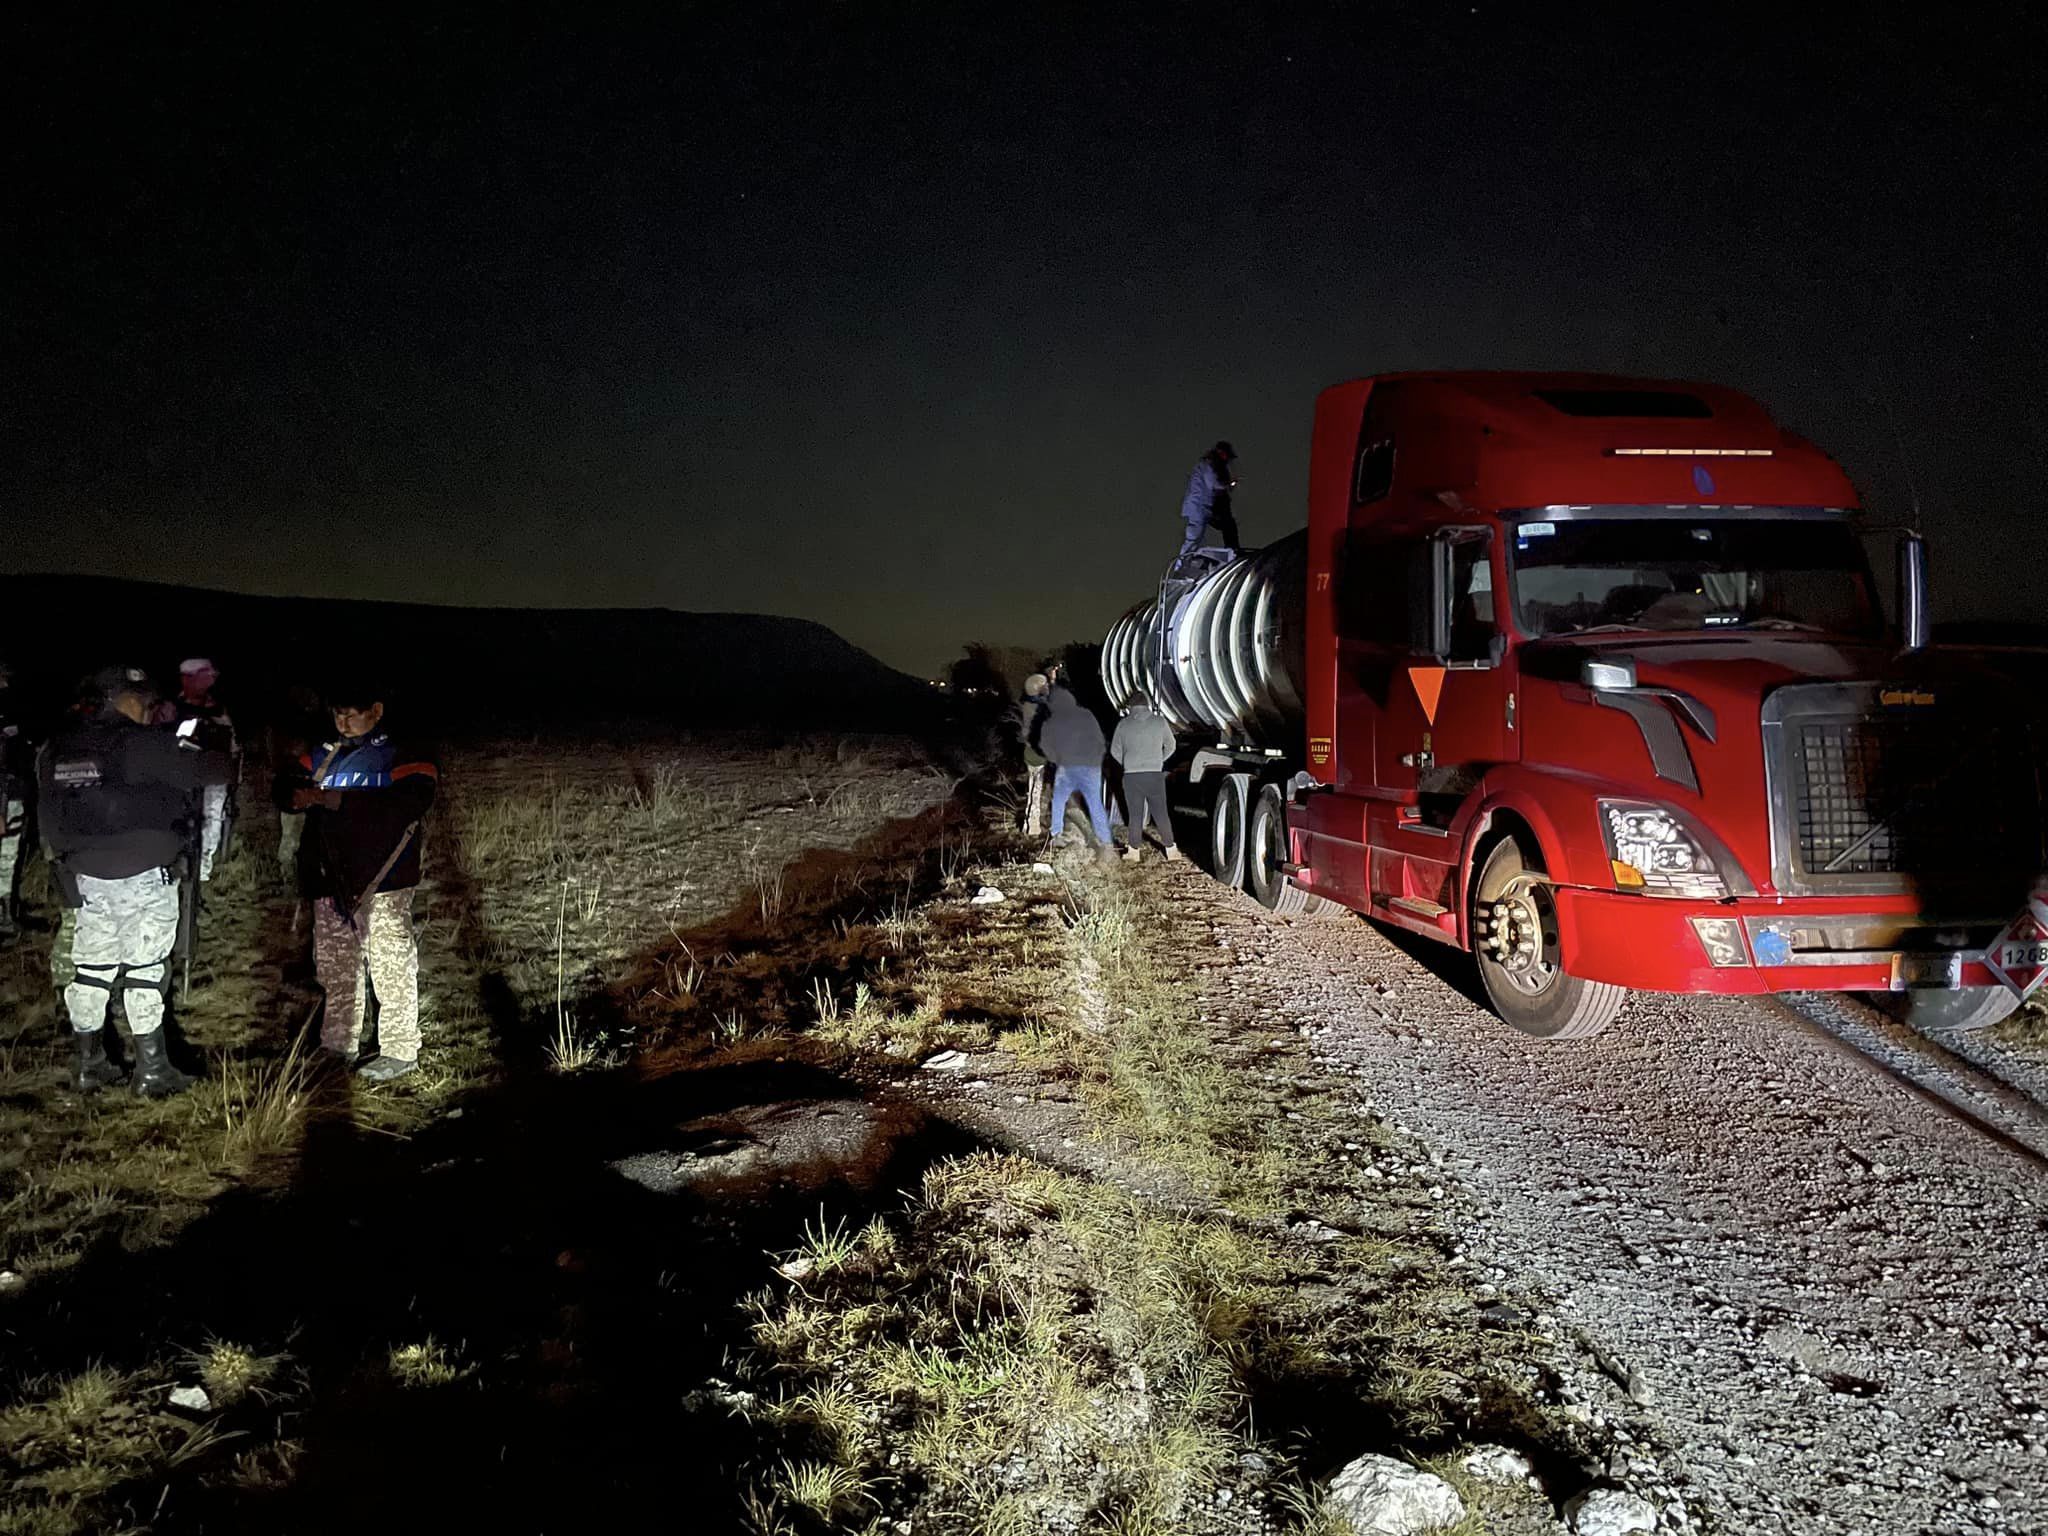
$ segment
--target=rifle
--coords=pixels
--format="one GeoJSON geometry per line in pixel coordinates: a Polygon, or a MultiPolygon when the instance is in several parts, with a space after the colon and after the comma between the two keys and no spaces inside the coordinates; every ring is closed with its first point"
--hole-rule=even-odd
{"type": "MultiPolygon", "coordinates": [[[[368,885],[358,901],[345,914],[351,927],[360,929],[364,917],[381,884],[403,855],[417,833],[420,824],[416,821],[408,826],[368,885]]],[[[341,904],[337,899],[336,905],[338,910],[341,904]]]]}
{"type": "Polygon", "coordinates": [[[188,1004],[192,961],[196,949],[198,921],[201,898],[201,884],[198,878],[204,827],[203,805],[195,805],[194,814],[185,819],[182,827],[185,845],[179,864],[179,919],[172,957],[181,963],[181,1006],[188,1004]]]}
{"type": "Polygon", "coordinates": [[[223,799],[221,839],[215,855],[216,864],[225,864],[230,856],[239,819],[239,791],[241,783],[243,754],[238,747],[233,754],[233,772],[223,799]]]}

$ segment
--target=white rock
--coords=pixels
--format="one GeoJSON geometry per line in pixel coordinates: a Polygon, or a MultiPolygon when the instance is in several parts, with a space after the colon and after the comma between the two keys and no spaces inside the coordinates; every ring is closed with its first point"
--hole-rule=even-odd
{"type": "Polygon", "coordinates": [[[1455,1491],[1443,1479],[1392,1458],[1366,1454],[1340,1469],[1327,1490],[1327,1504],[1346,1529],[1358,1536],[1415,1536],[1454,1525],[1465,1517],[1465,1507],[1455,1491]]]}
{"type": "Polygon", "coordinates": [[[9,1294],[24,1288],[27,1283],[20,1274],[10,1269],[0,1270],[0,1295],[9,1294]]]}
{"type": "Polygon", "coordinates": [[[1506,1484],[1519,1484],[1532,1477],[1533,1469],[1528,1459],[1518,1452],[1502,1445],[1484,1445],[1476,1448],[1463,1459],[1462,1467],[1467,1474],[1481,1481],[1506,1484]]]}
{"type": "Polygon", "coordinates": [[[1595,1489],[1573,1499],[1566,1507],[1567,1522],[1574,1536],[1627,1536],[1654,1531],[1658,1523],[1657,1512],[1651,1504],[1637,1496],[1617,1489],[1595,1489]]]}
{"type": "Polygon", "coordinates": [[[1050,863],[1040,862],[1034,864],[1032,867],[1034,873],[1050,875],[1054,873],[1054,867],[1050,863]]]}
{"type": "Polygon", "coordinates": [[[967,1055],[956,1049],[949,1049],[937,1053],[922,1063],[923,1069],[938,1071],[961,1071],[968,1065],[967,1055]]]}
{"type": "Polygon", "coordinates": [[[210,1399],[203,1387],[191,1386],[174,1388],[169,1395],[169,1402],[173,1407],[198,1412],[206,1412],[212,1407],[210,1399]]]}
{"type": "Polygon", "coordinates": [[[996,887],[985,885],[980,887],[976,893],[970,900],[971,905],[981,906],[1002,903],[1007,899],[1004,893],[996,887]]]}

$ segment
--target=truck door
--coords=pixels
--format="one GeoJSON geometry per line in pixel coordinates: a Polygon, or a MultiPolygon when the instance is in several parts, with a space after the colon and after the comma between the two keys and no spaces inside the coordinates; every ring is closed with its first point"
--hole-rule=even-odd
{"type": "Polygon", "coordinates": [[[1519,756],[1519,735],[1513,717],[1516,681],[1503,604],[1504,584],[1493,532],[1483,527],[1439,529],[1411,545],[1411,556],[1426,563],[1405,585],[1411,626],[1407,645],[1392,660],[1374,743],[1374,772],[1379,793],[1415,806],[1400,819],[1427,827],[1445,827],[1487,767],[1519,756]]]}

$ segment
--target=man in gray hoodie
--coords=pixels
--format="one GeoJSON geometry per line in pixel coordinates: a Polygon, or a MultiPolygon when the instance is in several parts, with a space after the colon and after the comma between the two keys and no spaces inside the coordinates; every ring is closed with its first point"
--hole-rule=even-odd
{"type": "Polygon", "coordinates": [[[1169,725],[1154,711],[1148,697],[1141,692],[1134,697],[1129,710],[1114,730],[1109,755],[1121,767],[1126,835],[1129,840],[1122,857],[1130,863],[1140,859],[1146,820],[1150,820],[1159,835],[1167,861],[1179,860],[1169,815],[1164,770],[1177,745],[1169,725]]]}
{"type": "Polygon", "coordinates": [[[1077,792],[1081,796],[1094,832],[1099,858],[1113,858],[1110,829],[1102,796],[1103,733],[1095,717],[1064,684],[1054,679],[1046,696],[1047,712],[1039,728],[1038,748],[1055,767],[1051,806],[1051,836],[1056,843],[1062,836],[1068,802],[1077,792]]]}

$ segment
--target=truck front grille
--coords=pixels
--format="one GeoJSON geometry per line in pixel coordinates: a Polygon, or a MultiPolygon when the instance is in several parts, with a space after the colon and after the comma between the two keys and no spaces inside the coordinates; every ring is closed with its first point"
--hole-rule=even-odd
{"type": "Polygon", "coordinates": [[[1817,893],[1833,890],[1943,886],[1989,888],[2012,880],[2021,889],[2042,870],[2041,790],[2035,745],[2024,723],[2001,723],[1959,710],[1841,711],[1840,690],[1830,690],[1836,707],[1825,712],[1787,711],[1776,739],[1775,786],[1779,824],[1781,889],[1817,893]]]}

